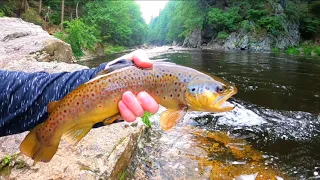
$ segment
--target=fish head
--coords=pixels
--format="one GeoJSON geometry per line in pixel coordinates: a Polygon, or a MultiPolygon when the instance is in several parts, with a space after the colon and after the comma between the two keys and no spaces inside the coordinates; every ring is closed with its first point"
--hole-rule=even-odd
{"type": "Polygon", "coordinates": [[[185,99],[187,103],[189,110],[194,111],[217,112],[225,112],[234,109],[234,105],[233,105],[225,100],[229,99],[229,98],[237,93],[237,88],[231,84],[224,81],[223,80],[213,76],[207,77],[209,76],[197,76],[187,85],[185,95],[185,99]]]}

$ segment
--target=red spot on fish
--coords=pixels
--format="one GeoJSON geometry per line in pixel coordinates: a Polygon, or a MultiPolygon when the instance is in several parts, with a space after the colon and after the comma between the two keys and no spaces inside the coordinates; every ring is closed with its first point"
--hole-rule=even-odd
{"type": "Polygon", "coordinates": [[[122,88],[120,88],[120,91],[122,91],[122,88]]]}
{"type": "Polygon", "coordinates": [[[179,97],[180,97],[180,94],[176,95],[179,97]]]}
{"type": "Polygon", "coordinates": [[[116,102],[116,99],[114,99],[114,102],[116,102]]]}
{"type": "Polygon", "coordinates": [[[93,92],[92,95],[93,96],[94,96],[93,92]]]}
{"type": "Polygon", "coordinates": [[[99,104],[99,108],[102,108],[101,104],[100,106],[99,104]]]}
{"type": "Polygon", "coordinates": [[[65,113],[68,111],[64,110],[64,114],[65,113]]]}
{"type": "Polygon", "coordinates": [[[60,117],[60,121],[62,121],[62,117],[60,117]]]}

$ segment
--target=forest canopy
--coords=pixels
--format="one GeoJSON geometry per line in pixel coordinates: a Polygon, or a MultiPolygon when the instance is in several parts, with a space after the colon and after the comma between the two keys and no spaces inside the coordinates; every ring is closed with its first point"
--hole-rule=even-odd
{"type": "Polygon", "coordinates": [[[90,50],[94,51],[98,47],[103,47],[106,53],[110,53],[123,50],[125,48],[135,47],[146,43],[157,45],[171,44],[173,42],[182,43],[194,30],[199,29],[203,32],[213,32],[213,38],[220,40],[227,39],[232,32],[246,32],[252,36],[259,38],[268,36],[279,37],[288,33],[288,28],[287,23],[298,24],[299,30],[302,40],[310,40],[320,38],[320,0],[204,0],[182,1],[171,0],[166,4],[165,8],[161,10],[160,15],[151,19],[151,22],[147,25],[142,17],[140,7],[132,0],[121,1],[101,0],[9,0],[5,1],[0,1],[0,16],[19,17],[26,21],[40,25],[51,34],[71,44],[74,54],[78,57],[82,56],[85,50],[90,50]]]}
{"type": "Polygon", "coordinates": [[[199,0],[195,1],[172,1],[168,2],[166,7],[162,10],[159,16],[152,19],[149,25],[149,43],[160,45],[170,43],[174,41],[181,42],[195,29],[208,29],[215,32],[218,39],[226,39],[230,33],[240,31],[246,31],[252,33],[257,36],[264,36],[268,34],[276,36],[286,33],[286,29],[284,28],[284,24],[289,23],[298,23],[300,28],[299,30],[302,38],[306,40],[314,38],[318,34],[319,36],[320,22],[319,14],[320,10],[320,1],[308,0],[220,0],[199,0]]]}
{"type": "Polygon", "coordinates": [[[125,47],[133,47],[144,43],[147,31],[147,25],[142,17],[140,9],[138,5],[133,0],[121,1],[97,0],[98,1],[86,0],[10,0],[5,2],[1,1],[0,8],[0,16],[19,17],[27,21],[40,25],[55,36],[71,44],[74,54],[78,57],[83,56],[83,50],[94,50],[99,45],[105,47],[107,52],[121,50],[125,47]]]}

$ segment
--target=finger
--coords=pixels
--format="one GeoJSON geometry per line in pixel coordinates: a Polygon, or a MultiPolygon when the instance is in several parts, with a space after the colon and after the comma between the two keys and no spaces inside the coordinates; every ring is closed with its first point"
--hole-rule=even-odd
{"type": "Polygon", "coordinates": [[[145,51],[141,50],[137,50],[132,53],[132,59],[137,66],[143,68],[148,68],[152,67],[152,60],[151,62],[147,55],[145,51]]]}
{"type": "Polygon", "coordinates": [[[136,116],[140,117],[144,115],[144,111],[139,102],[133,93],[129,91],[125,92],[122,96],[122,100],[123,102],[130,111],[136,116]]]}
{"type": "Polygon", "coordinates": [[[121,100],[118,104],[118,106],[121,116],[125,121],[130,122],[131,122],[135,121],[136,117],[127,107],[121,100]]]}
{"type": "Polygon", "coordinates": [[[141,105],[144,110],[149,112],[153,114],[157,112],[159,108],[159,104],[146,92],[140,92],[139,94],[138,92],[137,98],[141,105]]]}

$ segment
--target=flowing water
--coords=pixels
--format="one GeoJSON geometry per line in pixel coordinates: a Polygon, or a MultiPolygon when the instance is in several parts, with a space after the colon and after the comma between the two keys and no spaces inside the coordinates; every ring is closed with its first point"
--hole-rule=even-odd
{"type": "MultiPolygon", "coordinates": [[[[215,75],[228,81],[235,85],[240,91],[228,101],[236,105],[235,110],[225,113],[201,113],[191,112],[172,130],[164,132],[159,129],[158,114],[152,117],[152,128],[147,130],[141,138],[136,153],[127,171],[127,177],[134,179],[247,179],[260,179],[320,179],[320,59],[287,55],[283,54],[239,52],[232,52],[228,53],[204,50],[195,50],[181,51],[170,50],[166,53],[151,59],[166,59],[172,62],[194,68],[215,75]]],[[[112,60],[118,55],[93,60],[85,64],[93,67],[104,61],[112,60]]]]}

